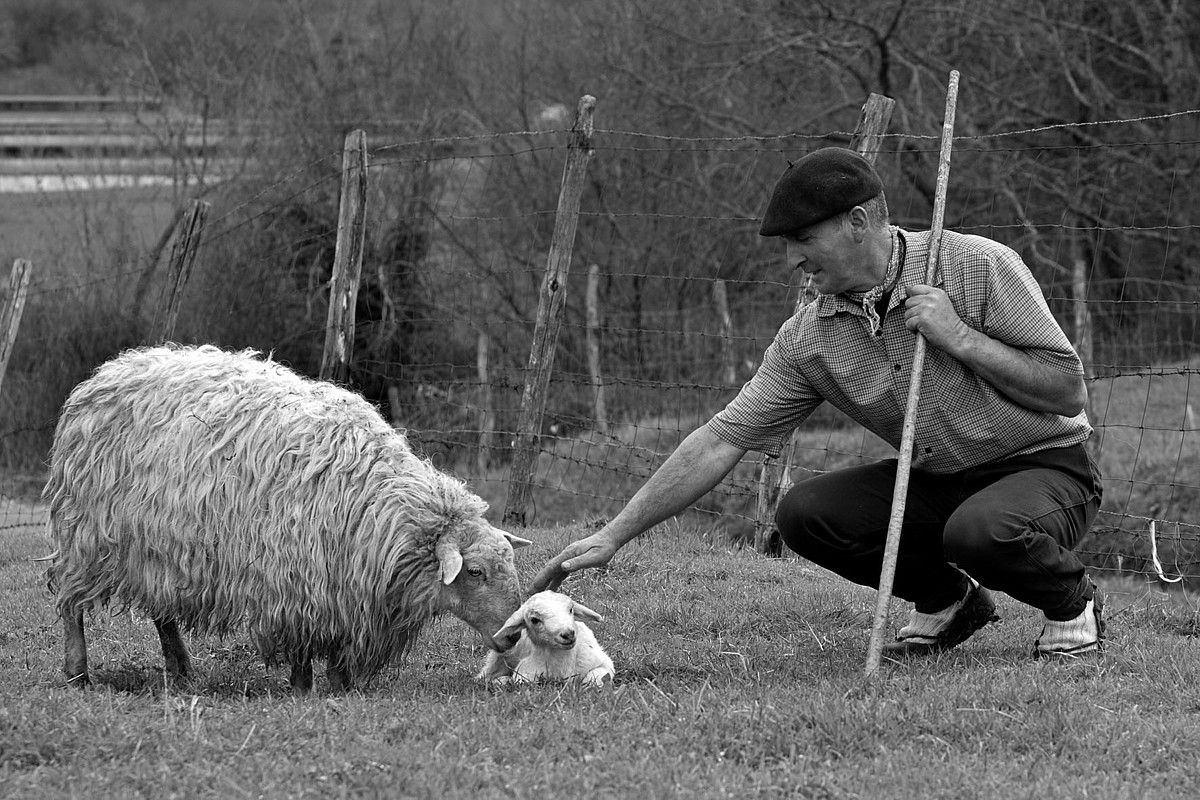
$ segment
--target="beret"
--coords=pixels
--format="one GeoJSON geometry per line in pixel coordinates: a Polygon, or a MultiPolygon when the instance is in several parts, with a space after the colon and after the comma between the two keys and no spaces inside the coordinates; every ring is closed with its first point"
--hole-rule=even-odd
{"type": "Polygon", "coordinates": [[[781,236],[828,219],[878,195],[883,191],[882,181],[872,165],[855,151],[838,147],[826,147],[812,152],[790,165],[775,185],[759,231],[762,236],[781,236]]]}

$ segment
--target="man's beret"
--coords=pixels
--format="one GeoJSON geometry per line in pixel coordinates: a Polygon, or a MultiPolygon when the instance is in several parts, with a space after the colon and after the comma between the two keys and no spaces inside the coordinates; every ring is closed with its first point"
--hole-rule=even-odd
{"type": "Polygon", "coordinates": [[[790,165],[775,185],[760,228],[760,235],[767,236],[785,235],[835,216],[880,194],[884,188],[879,175],[867,160],[853,150],[837,147],[828,147],[814,151],[790,165]]]}

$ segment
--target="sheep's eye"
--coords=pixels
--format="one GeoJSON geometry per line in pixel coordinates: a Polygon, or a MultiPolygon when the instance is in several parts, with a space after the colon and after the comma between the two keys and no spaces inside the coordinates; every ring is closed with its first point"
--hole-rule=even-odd
{"type": "Polygon", "coordinates": [[[472,566],[467,568],[468,574],[472,576],[477,578],[482,576],[484,572],[482,568],[476,566],[472,566]]]}
{"type": "Polygon", "coordinates": [[[530,623],[534,625],[541,625],[542,621],[540,618],[535,616],[530,618],[530,623]]]}

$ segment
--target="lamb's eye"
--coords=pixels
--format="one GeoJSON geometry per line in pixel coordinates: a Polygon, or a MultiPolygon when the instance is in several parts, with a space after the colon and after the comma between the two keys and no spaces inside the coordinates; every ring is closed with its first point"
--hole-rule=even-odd
{"type": "Polygon", "coordinates": [[[530,617],[530,623],[534,625],[542,625],[542,620],[537,617],[530,617]]]}
{"type": "Polygon", "coordinates": [[[483,576],[484,572],[482,568],[476,566],[472,566],[467,568],[467,573],[473,577],[479,578],[483,576]]]}

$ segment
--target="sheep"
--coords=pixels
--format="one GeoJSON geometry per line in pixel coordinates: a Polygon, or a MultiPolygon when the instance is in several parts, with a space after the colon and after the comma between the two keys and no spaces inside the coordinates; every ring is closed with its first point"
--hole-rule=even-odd
{"type": "Polygon", "coordinates": [[[477,679],[488,683],[528,682],[539,678],[560,679],[577,679],[584,685],[601,687],[616,676],[613,662],[598,643],[592,631],[581,619],[603,621],[601,615],[563,594],[553,591],[542,591],[529,597],[493,637],[498,643],[516,642],[508,650],[489,652],[477,679]]]}
{"type": "Polygon", "coordinates": [[[303,694],[312,688],[312,657],[326,657],[330,689],[338,692],[370,678],[389,660],[406,652],[426,622],[444,611],[456,615],[478,631],[489,647],[500,647],[490,636],[521,603],[512,547],[531,544],[484,521],[487,505],[458,481],[412,453],[403,433],[392,428],[365,398],[330,383],[308,379],[251,350],[228,352],[212,346],[166,346],[128,350],[102,366],[72,391],[62,410],[51,447],[49,479],[44,491],[53,546],[46,580],[64,624],[65,674],[72,685],[89,683],[83,614],[110,604],[143,612],[157,627],[168,677],[187,678],[191,663],[179,629],[222,636],[244,625],[268,664],[280,658],[290,663],[292,691],[303,694]]]}

